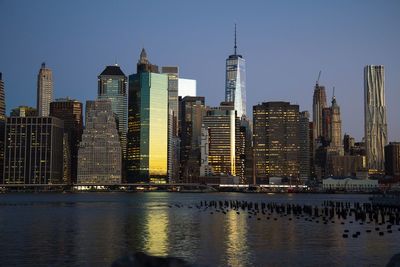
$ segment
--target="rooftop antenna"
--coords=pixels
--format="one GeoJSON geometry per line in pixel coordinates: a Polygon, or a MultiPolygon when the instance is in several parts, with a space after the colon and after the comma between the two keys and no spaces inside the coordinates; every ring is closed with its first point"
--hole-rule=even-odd
{"type": "Polygon", "coordinates": [[[332,99],[335,99],[335,87],[333,87],[333,92],[332,99]]]}
{"type": "Polygon", "coordinates": [[[319,82],[322,71],[320,69],[319,73],[318,78],[316,82],[317,87],[319,84],[319,82]]]}
{"type": "Polygon", "coordinates": [[[235,22],[235,26],[234,41],[234,55],[238,54],[237,53],[237,42],[236,38],[237,40],[236,33],[236,24],[235,22]]]}
{"type": "Polygon", "coordinates": [[[114,57],[114,65],[117,66],[118,66],[116,57],[114,57]]]}

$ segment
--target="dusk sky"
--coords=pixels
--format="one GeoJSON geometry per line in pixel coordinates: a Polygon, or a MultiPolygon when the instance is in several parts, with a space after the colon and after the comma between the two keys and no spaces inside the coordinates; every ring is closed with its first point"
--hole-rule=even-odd
{"type": "Polygon", "coordinates": [[[332,86],[336,87],[336,97],[341,109],[343,134],[348,133],[359,140],[364,136],[363,81],[363,69],[366,64],[385,65],[386,99],[389,137],[389,141],[400,141],[400,1],[177,1],[26,1],[0,0],[0,67],[5,83],[7,112],[19,105],[36,106],[36,79],[42,61],[53,70],[55,98],[70,96],[83,102],[97,98],[97,77],[106,65],[119,64],[126,75],[134,74],[141,48],[145,46],[150,62],[162,66],[180,66],[180,77],[197,79],[198,95],[205,96],[207,105],[216,106],[224,99],[225,69],[225,58],[233,52],[234,23],[237,23],[238,37],[238,52],[245,58],[247,66],[247,111],[250,115],[254,104],[269,101],[289,101],[300,105],[300,109],[312,111],[312,95],[318,72],[322,70],[320,84],[326,86],[329,104],[332,96],[332,86]]]}

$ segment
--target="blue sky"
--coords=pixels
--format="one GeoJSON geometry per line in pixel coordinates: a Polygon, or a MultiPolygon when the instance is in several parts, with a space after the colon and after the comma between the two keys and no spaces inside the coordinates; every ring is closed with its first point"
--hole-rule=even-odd
{"type": "Polygon", "coordinates": [[[20,105],[36,106],[36,75],[43,61],[53,70],[55,98],[68,96],[83,101],[96,98],[97,88],[97,76],[105,67],[117,61],[127,75],[134,73],[141,48],[145,46],[151,63],[159,65],[178,65],[182,77],[196,79],[198,83],[198,95],[204,95],[208,105],[214,106],[224,99],[225,67],[225,58],[233,52],[233,29],[236,22],[238,30],[238,51],[247,61],[247,111],[251,114],[252,106],[260,102],[283,100],[299,104],[301,109],[311,111],[313,89],[318,73],[322,69],[320,84],[326,85],[329,102],[332,94],[332,86],[336,87],[336,97],[341,108],[343,134],[348,133],[360,140],[363,136],[363,67],[368,64],[385,64],[387,113],[390,141],[400,141],[400,29],[400,1],[321,1],[167,1],[28,1],[0,0],[0,67],[6,87],[7,110],[20,105]]]}

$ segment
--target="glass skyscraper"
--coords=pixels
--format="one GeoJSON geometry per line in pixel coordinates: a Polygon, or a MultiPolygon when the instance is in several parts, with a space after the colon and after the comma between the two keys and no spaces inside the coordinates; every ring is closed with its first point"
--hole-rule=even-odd
{"type": "Polygon", "coordinates": [[[168,75],[156,73],[158,70],[157,66],[149,64],[148,58],[143,48],[137,67],[137,73],[129,76],[128,124],[127,147],[127,182],[146,182],[163,183],[167,182],[168,156],[168,75]]]}
{"type": "Polygon", "coordinates": [[[229,56],[226,60],[226,73],[225,96],[225,102],[234,102],[234,107],[237,112],[237,116],[240,118],[242,115],[246,115],[246,78],[245,61],[241,55],[237,54],[236,35],[236,24],[235,27],[235,37],[234,54],[229,56]]]}
{"type": "Polygon", "coordinates": [[[127,113],[127,93],[126,89],[127,83],[127,78],[118,65],[112,66],[107,66],[103,71],[98,77],[98,99],[111,99],[112,110],[116,115],[118,130],[120,136],[123,155],[125,158],[126,152],[126,144],[127,122],[128,118],[127,113]]]}

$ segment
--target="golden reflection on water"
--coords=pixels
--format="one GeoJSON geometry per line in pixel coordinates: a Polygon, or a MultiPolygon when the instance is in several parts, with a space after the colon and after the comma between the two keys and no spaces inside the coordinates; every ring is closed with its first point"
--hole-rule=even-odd
{"type": "Polygon", "coordinates": [[[168,253],[168,229],[169,225],[168,212],[164,207],[159,207],[155,208],[153,207],[147,209],[146,216],[145,231],[144,248],[147,253],[153,255],[162,256],[166,256],[168,253]]]}
{"type": "Polygon", "coordinates": [[[248,254],[247,237],[248,231],[247,220],[246,216],[242,216],[235,214],[237,213],[232,211],[227,213],[226,225],[227,227],[227,241],[226,248],[227,260],[228,266],[247,266],[248,264],[247,259],[248,261],[247,252],[248,254]]]}

